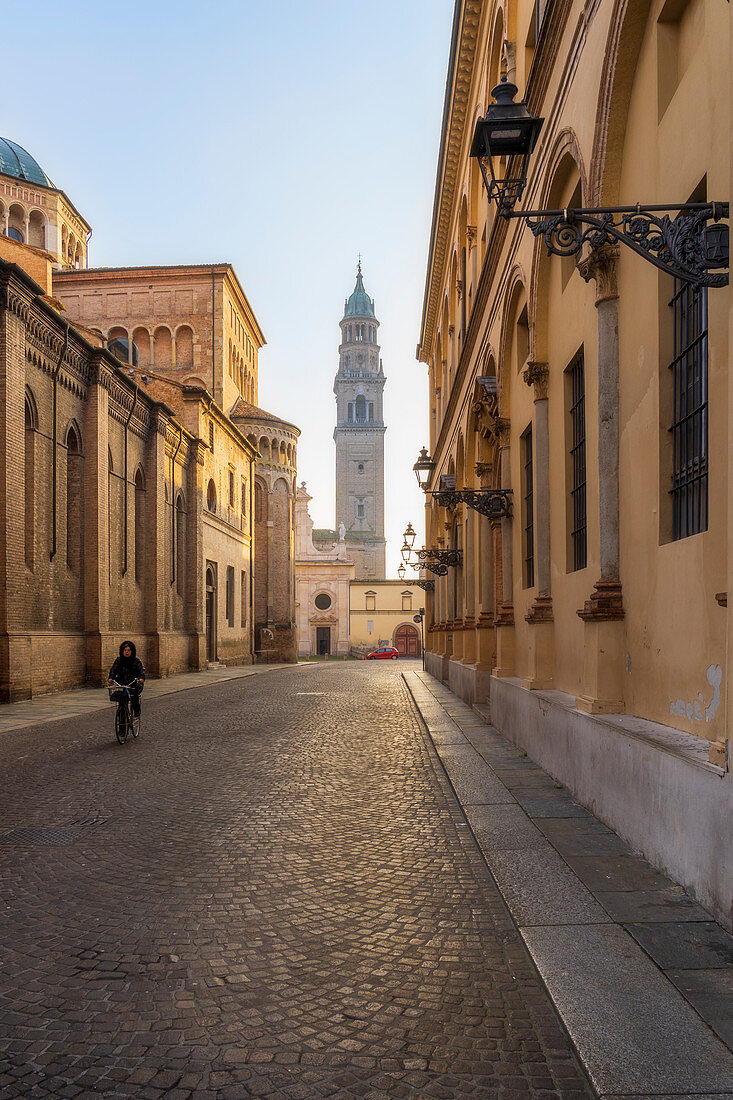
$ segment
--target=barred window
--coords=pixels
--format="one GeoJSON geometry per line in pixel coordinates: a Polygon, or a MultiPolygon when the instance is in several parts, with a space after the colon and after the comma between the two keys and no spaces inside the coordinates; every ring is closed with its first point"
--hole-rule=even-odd
{"type": "Polygon", "coordinates": [[[521,453],[523,470],[522,475],[523,522],[524,558],[524,588],[530,588],[534,586],[534,535],[533,496],[533,453],[532,430],[530,426],[522,437],[522,449],[521,453]]]}
{"type": "Polygon", "coordinates": [[[675,293],[670,303],[673,313],[674,336],[673,359],[670,365],[673,385],[673,417],[671,426],[672,446],[671,498],[672,502],[672,539],[677,540],[706,530],[708,525],[708,344],[707,289],[684,282],[675,281],[675,293]]]}
{"type": "Polygon", "coordinates": [[[567,369],[570,424],[571,430],[569,450],[571,482],[570,487],[571,509],[571,525],[572,567],[573,571],[586,568],[587,562],[586,461],[585,394],[584,356],[581,350],[567,369]]]}

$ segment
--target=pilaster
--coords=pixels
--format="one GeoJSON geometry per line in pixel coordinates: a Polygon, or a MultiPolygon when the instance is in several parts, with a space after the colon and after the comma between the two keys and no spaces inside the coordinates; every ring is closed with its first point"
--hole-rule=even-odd
{"type": "Polygon", "coordinates": [[[620,575],[619,516],[619,371],[617,271],[619,244],[610,244],[594,250],[578,267],[585,281],[595,280],[597,319],[598,463],[600,577],[578,615],[584,622],[584,664],[582,692],[576,699],[577,708],[590,713],[615,713],[624,710],[623,665],[625,646],[624,612],[620,575]]]}

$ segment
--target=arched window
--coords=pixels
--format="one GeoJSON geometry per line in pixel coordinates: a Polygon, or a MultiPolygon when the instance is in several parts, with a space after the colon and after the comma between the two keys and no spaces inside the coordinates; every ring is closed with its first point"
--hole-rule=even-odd
{"type": "Polygon", "coordinates": [[[210,512],[215,513],[217,505],[217,498],[216,487],[213,479],[210,478],[207,489],[207,507],[210,512]]]}
{"type": "Polygon", "coordinates": [[[21,243],[23,243],[23,235],[21,231],[15,227],[9,226],[6,235],[9,238],[21,243]]]}
{"type": "Polygon", "coordinates": [[[354,406],[353,402],[348,402],[348,420],[351,424],[354,419],[354,406]]]}
{"type": "Polygon", "coordinates": [[[355,414],[356,423],[366,423],[366,401],[364,395],[360,395],[356,397],[355,408],[355,414]]]}
{"type": "MultiPolygon", "coordinates": [[[[186,533],[185,526],[185,509],[183,496],[179,493],[176,499],[175,526],[176,584],[178,594],[182,596],[185,590],[185,537],[186,533]]],[[[216,502],[214,494],[214,507],[211,511],[215,511],[216,502]]],[[[212,480],[210,486],[214,485],[212,480]]]]}
{"type": "Polygon", "coordinates": [[[25,558],[26,566],[33,571],[35,558],[35,438],[38,425],[36,404],[30,389],[26,388],[25,403],[25,485],[24,492],[25,502],[25,522],[24,526],[25,558]]]}
{"type": "Polygon", "coordinates": [[[67,434],[66,494],[67,518],[66,528],[67,542],[67,567],[74,572],[80,571],[81,563],[83,519],[82,468],[81,444],[76,428],[72,425],[67,434]]]}
{"type": "Polygon", "coordinates": [[[135,528],[134,533],[134,549],[135,557],[134,566],[136,584],[143,586],[145,577],[145,483],[142,469],[138,468],[134,481],[135,492],[134,515],[135,528]]]}

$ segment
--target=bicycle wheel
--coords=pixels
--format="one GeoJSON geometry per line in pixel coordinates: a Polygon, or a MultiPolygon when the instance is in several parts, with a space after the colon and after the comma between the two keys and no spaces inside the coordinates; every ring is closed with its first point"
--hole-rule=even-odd
{"type": "Polygon", "coordinates": [[[137,716],[130,714],[130,723],[129,727],[133,737],[135,739],[139,736],[141,721],[140,715],[137,716]]]}
{"type": "Polygon", "coordinates": [[[123,744],[127,741],[128,728],[126,708],[122,704],[118,704],[115,716],[115,733],[118,743],[123,744]]]}

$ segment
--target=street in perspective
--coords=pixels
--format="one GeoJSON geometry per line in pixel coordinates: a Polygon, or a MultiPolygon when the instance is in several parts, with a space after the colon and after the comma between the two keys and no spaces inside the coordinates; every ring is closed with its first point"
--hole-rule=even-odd
{"type": "Polygon", "coordinates": [[[166,693],[147,700],[139,738],[116,743],[110,706],[4,732],[0,752],[7,788],[0,816],[3,871],[0,1090],[3,1096],[278,1097],[594,1097],[644,1095],[726,1095],[733,1081],[730,1026],[685,991],[710,965],[733,977],[732,939],[674,885],[632,856],[555,782],[422,671],[419,660],[397,662],[337,662],[268,669],[193,688],[170,680],[166,693]],[[595,856],[595,878],[582,869],[595,856]]]}

